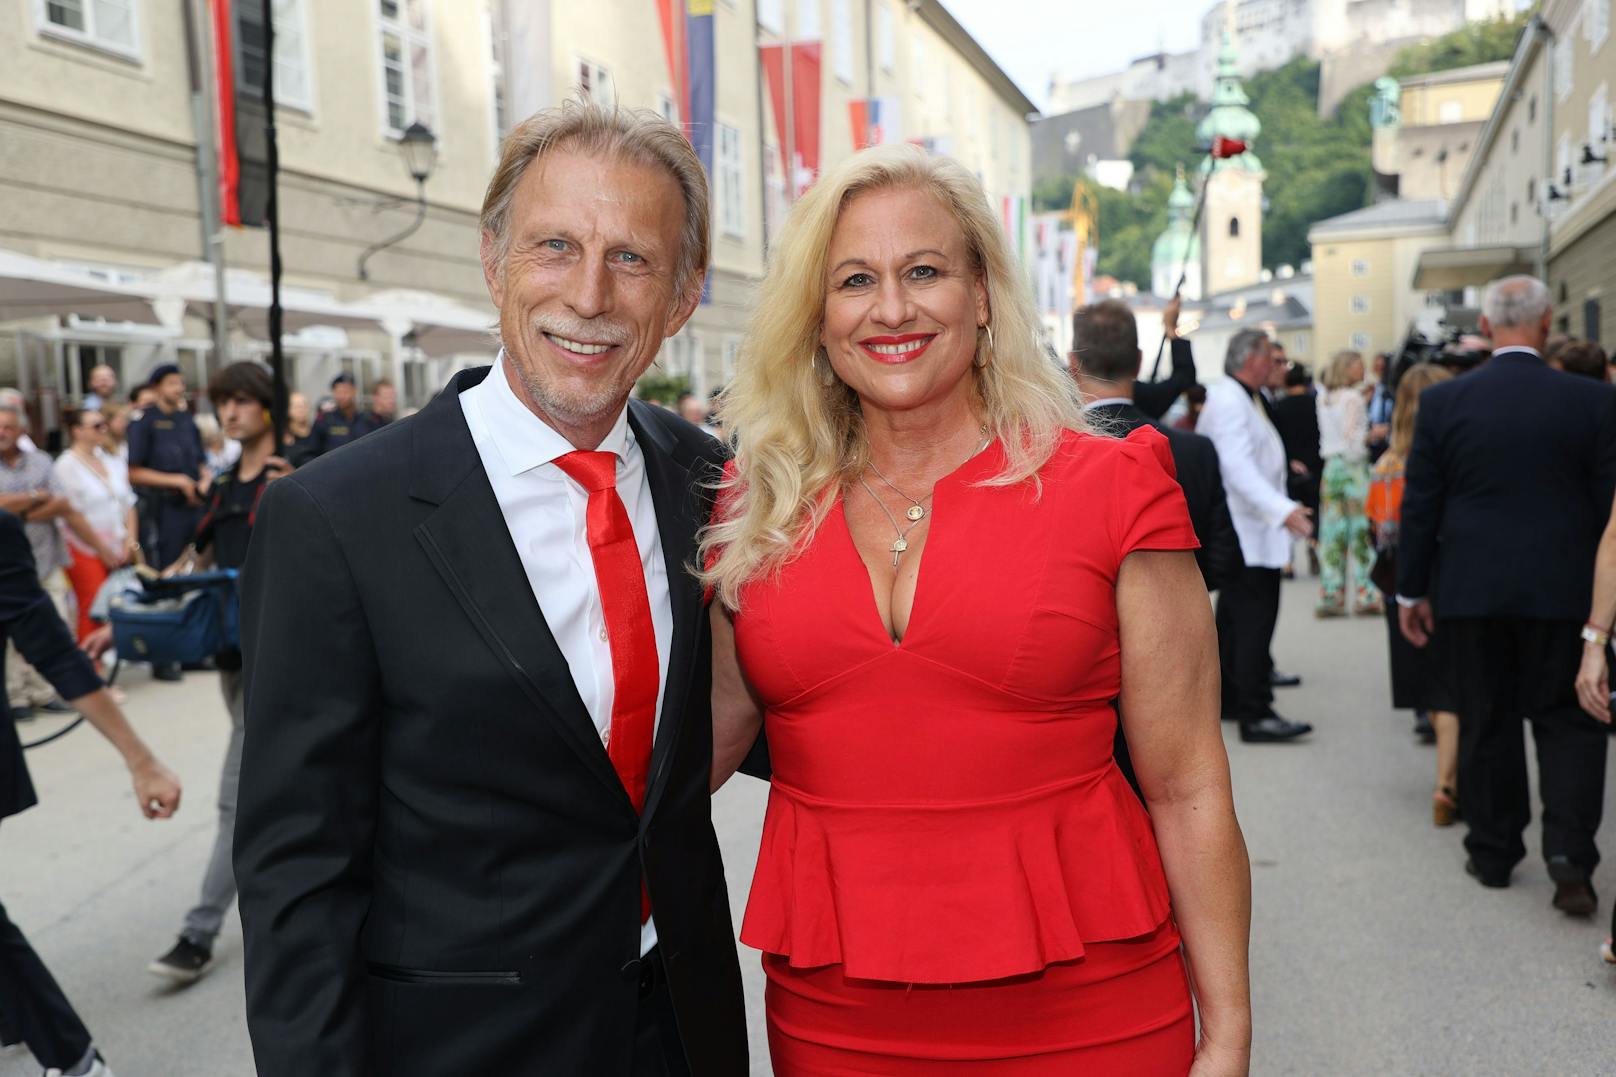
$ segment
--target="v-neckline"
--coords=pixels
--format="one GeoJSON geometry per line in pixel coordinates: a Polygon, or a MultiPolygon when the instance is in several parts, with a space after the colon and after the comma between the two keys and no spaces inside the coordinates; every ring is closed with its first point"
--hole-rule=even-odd
{"type": "Polygon", "coordinates": [[[846,514],[846,488],[838,492],[834,508],[841,521],[841,531],[853,560],[865,579],[870,613],[879,636],[890,644],[893,651],[901,651],[915,633],[926,566],[930,560],[928,556],[937,537],[936,514],[941,487],[951,482],[997,444],[997,439],[990,439],[980,450],[954,470],[938,479],[933,488],[931,522],[924,545],[918,552],[919,560],[907,626],[902,636],[894,638],[881,614],[875,579],[863,559],[846,514]]]}

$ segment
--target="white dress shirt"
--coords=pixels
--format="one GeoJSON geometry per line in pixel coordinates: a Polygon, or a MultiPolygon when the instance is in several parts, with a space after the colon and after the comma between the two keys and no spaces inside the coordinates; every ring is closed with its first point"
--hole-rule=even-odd
{"type": "MultiPolygon", "coordinates": [[[[614,688],[612,657],[591,552],[587,542],[587,492],[553,462],[575,448],[562,435],[531,412],[510,389],[503,352],[483,382],[463,392],[459,398],[473,440],[538,604],[604,745],[609,740],[614,688]]],[[[598,450],[617,455],[617,490],[632,525],[640,555],[655,631],[659,668],[656,722],[660,722],[673,630],[669,582],[643,457],[628,422],[626,404],[598,450]]],[[[648,919],[642,930],[642,956],[656,944],[655,922],[648,919]]]]}

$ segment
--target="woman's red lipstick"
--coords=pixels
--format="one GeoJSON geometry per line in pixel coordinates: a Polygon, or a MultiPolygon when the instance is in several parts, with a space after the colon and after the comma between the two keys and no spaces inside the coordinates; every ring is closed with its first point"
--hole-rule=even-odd
{"type": "Polygon", "coordinates": [[[859,346],[872,359],[878,362],[894,365],[909,362],[919,357],[935,338],[936,334],[926,333],[910,333],[906,334],[873,336],[859,341],[859,346]]]}

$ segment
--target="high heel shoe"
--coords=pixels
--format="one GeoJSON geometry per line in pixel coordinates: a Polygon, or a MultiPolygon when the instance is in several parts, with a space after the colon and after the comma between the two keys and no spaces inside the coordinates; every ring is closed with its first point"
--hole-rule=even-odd
{"type": "Polygon", "coordinates": [[[1432,801],[1433,822],[1436,827],[1449,827],[1455,823],[1459,815],[1459,807],[1456,795],[1453,789],[1447,786],[1440,786],[1433,792],[1432,801]]]}
{"type": "Polygon", "coordinates": [[[1602,943],[1600,947],[1600,954],[1605,963],[1609,964],[1616,965],[1616,949],[1613,949],[1613,940],[1607,937],[1602,943]]]}

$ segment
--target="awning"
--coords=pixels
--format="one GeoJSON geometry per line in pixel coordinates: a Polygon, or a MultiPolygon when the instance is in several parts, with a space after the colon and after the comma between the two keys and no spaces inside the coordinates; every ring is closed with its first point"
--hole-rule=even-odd
{"type": "Polygon", "coordinates": [[[402,334],[408,342],[430,358],[443,358],[468,353],[491,355],[498,349],[497,314],[491,307],[486,310],[471,309],[443,295],[406,289],[391,289],[378,292],[351,305],[350,310],[367,312],[375,322],[390,331],[406,328],[402,334]]]}
{"type": "Polygon", "coordinates": [[[1484,285],[1500,277],[1535,271],[1537,253],[1535,248],[1508,246],[1432,248],[1421,253],[1412,285],[1417,291],[1452,291],[1467,287],[1484,285]]]}
{"type": "Polygon", "coordinates": [[[138,284],[127,284],[100,277],[89,270],[62,265],[0,248],[0,322],[36,317],[78,315],[82,318],[153,325],[160,323],[151,301],[151,292],[138,284]]]}
{"type": "MultiPolygon", "coordinates": [[[[335,299],[328,293],[319,290],[282,285],[283,333],[294,333],[313,325],[353,328],[374,326],[375,318],[335,299]]],[[[268,336],[268,308],[272,297],[268,280],[255,272],[242,269],[227,269],[225,283],[227,318],[250,337],[265,340],[268,336]]],[[[182,301],[190,314],[208,320],[214,316],[215,278],[213,265],[199,261],[189,261],[177,264],[152,275],[147,286],[161,295],[182,301]]]]}

